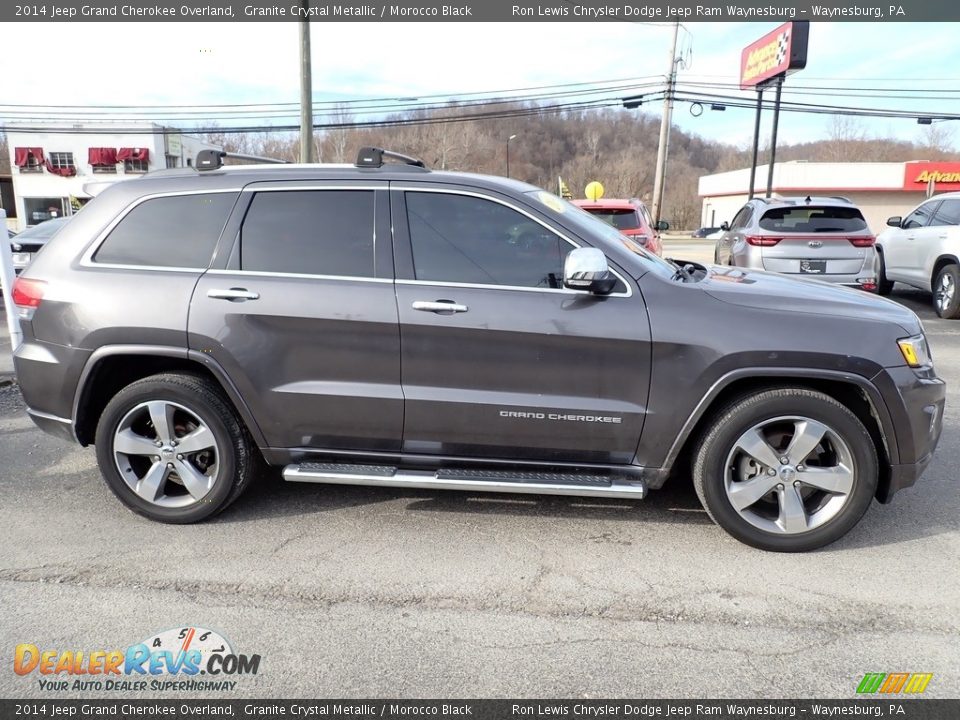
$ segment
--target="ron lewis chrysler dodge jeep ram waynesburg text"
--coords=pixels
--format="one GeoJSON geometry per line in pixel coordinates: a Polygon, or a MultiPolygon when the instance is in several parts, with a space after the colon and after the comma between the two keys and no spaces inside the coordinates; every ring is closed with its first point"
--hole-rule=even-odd
{"type": "Polygon", "coordinates": [[[857,523],[874,498],[884,503],[922,474],[940,437],[945,394],[916,314],[893,302],[854,290],[737,267],[708,267],[659,259],[608,224],[536,187],[508,179],[428,170],[417,160],[367,147],[353,166],[223,165],[219,152],[198,159],[199,168],[166,170],[109,186],[66,226],[19,277],[13,294],[25,338],[14,359],[28,413],[46,430],[96,448],[100,469],[112,492],[133,511],[162,522],[189,523],[220,512],[240,495],[265,460],[291,481],[640,499],[673,476],[692,480],[708,514],[736,538],[760,549],[802,551],[835,541],[857,523]]]}

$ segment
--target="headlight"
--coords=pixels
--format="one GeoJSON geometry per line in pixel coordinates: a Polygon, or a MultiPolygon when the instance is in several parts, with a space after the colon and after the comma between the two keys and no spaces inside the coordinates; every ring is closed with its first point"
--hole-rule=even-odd
{"type": "Polygon", "coordinates": [[[919,335],[908,338],[898,340],[898,345],[903,356],[907,364],[911,367],[917,368],[932,365],[932,360],[926,340],[923,335],[919,335]]]}

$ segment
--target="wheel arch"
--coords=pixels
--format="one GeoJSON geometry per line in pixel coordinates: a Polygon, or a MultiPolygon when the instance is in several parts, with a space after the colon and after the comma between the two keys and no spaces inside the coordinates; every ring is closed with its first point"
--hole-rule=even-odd
{"type": "Polygon", "coordinates": [[[250,409],[228,376],[214,360],[205,355],[182,348],[162,346],[118,345],[101,347],[90,356],[81,373],[74,398],[72,416],[76,439],[84,447],[94,442],[97,424],[104,409],[111,398],[124,387],[145,377],[166,372],[178,372],[206,377],[220,388],[259,447],[264,448],[266,443],[250,409]]]}
{"type": "Polygon", "coordinates": [[[956,255],[947,253],[945,254],[941,254],[936,260],[933,265],[930,278],[930,286],[931,290],[935,290],[935,283],[938,275],[944,267],[953,264],[960,265],[960,260],[956,255]]]}
{"type": "Polygon", "coordinates": [[[801,387],[822,392],[836,400],[852,411],[865,426],[874,442],[879,462],[877,499],[883,501],[887,498],[891,477],[891,466],[900,462],[895,428],[885,403],[878,389],[867,379],[861,376],[835,371],[812,369],[745,369],[729,373],[716,382],[700,402],[684,425],[669,452],[665,464],[665,478],[689,470],[695,444],[721,410],[737,398],[765,390],[787,387],[801,387]]]}

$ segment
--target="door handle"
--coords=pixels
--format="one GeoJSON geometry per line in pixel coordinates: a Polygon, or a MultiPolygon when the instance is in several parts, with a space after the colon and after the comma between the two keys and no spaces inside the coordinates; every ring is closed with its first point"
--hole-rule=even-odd
{"type": "Polygon", "coordinates": [[[450,300],[439,300],[435,301],[413,301],[412,308],[419,311],[427,311],[437,313],[454,313],[467,312],[468,308],[466,305],[458,304],[450,300]]]}
{"type": "Polygon", "coordinates": [[[260,297],[259,293],[250,291],[244,288],[231,288],[227,289],[211,289],[207,291],[207,297],[214,299],[224,299],[233,302],[240,302],[248,300],[256,300],[260,297]]]}

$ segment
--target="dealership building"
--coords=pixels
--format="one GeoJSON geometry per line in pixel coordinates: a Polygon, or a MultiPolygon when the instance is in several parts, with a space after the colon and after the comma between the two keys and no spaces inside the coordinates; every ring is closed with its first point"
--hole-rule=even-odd
{"type": "MultiPolygon", "coordinates": [[[[960,162],[934,162],[922,161],[900,162],[829,163],[794,161],[774,164],[772,193],[782,196],[840,196],[848,199],[859,207],[873,232],[878,233],[884,228],[888,216],[905,215],[931,193],[937,194],[950,191],[960,191],[960,162]]],[[[729,222],[749,198],[750,168],[705,176],[699,180],[699,195],[702,201],[701,226],[718,228],[724,221],[729,222]]],[[[765,197],[769,165],[758,166],[754,186],[755,196],[765,197]]]]}

